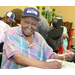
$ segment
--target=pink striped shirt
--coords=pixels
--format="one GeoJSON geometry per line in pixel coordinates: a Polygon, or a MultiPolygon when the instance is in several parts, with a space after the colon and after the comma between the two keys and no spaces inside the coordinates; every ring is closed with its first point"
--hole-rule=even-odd
{"type": "Polygon", "coordinates": [[[10,29],[6,35],[6,37],[4,43],[5,41],[4,46],[4,51],[5,51],[3,55],[1,68],[4,68],[11,69],[9,68],[14,69],[25,67],[25,66],[20,65],[16,64],[12,56],[15,54],[19,53],[26,57],[36,59],[37,60],[46,61],[46,59],[53,59],[55,57],[56,53],[54,53],[52,49],[46,42],[42,36],[37,32],[36,31],[33,35],[33,42],[29,45],[26,38],[24,36],[22,32],[21,26],[17,26],[19,27],[14,27],[10,29]]]}

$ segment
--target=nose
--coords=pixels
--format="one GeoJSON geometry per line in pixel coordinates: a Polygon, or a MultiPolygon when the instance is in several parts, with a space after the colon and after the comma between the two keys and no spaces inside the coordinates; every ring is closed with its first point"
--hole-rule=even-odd
{"type": "Polygon", "coordinates": [[[30,28],[33,26],[30,24],[27,26],[30,28]]]}

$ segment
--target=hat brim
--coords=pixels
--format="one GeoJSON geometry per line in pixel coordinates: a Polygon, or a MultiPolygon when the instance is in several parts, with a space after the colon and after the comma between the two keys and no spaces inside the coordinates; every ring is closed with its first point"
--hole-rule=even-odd
{"type": "Polygon", "coordinates": [[[15,21],[15,20],[10,18],[14,23],[15,21]]]}
{"type": "Polygon", "coordinates": [[[28,16],[29,16],[36,18],[39,22],[41,19],[31,15],[23,15],[22,18],[28,16]]]}

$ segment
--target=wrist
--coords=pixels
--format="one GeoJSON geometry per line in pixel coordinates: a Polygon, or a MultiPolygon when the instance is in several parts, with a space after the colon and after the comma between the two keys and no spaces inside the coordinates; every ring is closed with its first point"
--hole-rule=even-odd
{"type": "Polygon", "coordinates": [[[64,59],[64,55],[62,54],[57,54],[54,59],[64,60],[62,59],[64,59]]]}

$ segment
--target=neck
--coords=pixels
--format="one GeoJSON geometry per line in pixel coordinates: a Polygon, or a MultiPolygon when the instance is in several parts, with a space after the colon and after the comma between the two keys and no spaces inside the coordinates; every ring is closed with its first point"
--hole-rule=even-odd
{"type": "Polygon", "coordinates": [[[33,35],[29,36],[26,36],[28,43],[31,44],[33,40],[33,35]]]}

